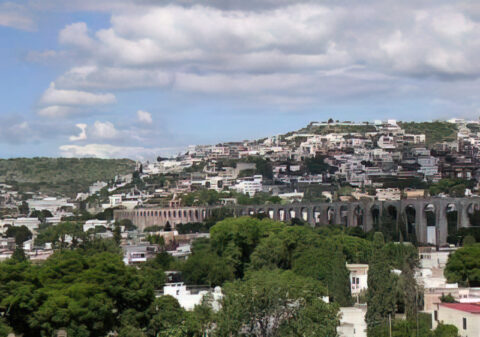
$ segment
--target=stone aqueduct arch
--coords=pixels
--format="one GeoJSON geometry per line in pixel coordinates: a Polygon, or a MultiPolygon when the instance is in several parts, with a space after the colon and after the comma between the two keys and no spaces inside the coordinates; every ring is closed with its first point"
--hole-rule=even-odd
{"type": "Polygon", "coordinates": [[[435,235],[437,244],[443,244],[447,242],[448,231],[447,212],[457,211],[457,228],[470,226],[468,214],[474,210],[480,210],[480,198],[427,198],[423,199],[410,199],[395,201],[365,201],[322,203],[302,203],[287,205],[251,206],[236,206],[234,214],[238,216],[263,212],[271,219],[281,221],[288,221],[295,217],[307,222],[313,226],[319,226],[331,224],[339,224],[351,227],[359,226],[367,231],[372,229],[376,221],[380,221],[382,216],[390,216],[398,223],[402,216],[408,228],[415,231],[418,242],[427,242],[427,212],[433,212],[432,216],[428,214],[429,219],[434,219],[435,235]]]}

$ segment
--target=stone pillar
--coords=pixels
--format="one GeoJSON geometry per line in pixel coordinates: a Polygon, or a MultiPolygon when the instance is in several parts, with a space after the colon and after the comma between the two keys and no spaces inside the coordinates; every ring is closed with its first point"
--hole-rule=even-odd
{"type": "Polygon", "coordinates": [[[421,202],[417,202],[414,204],[415,210],[415,225],[417,240],[419,242],[425,243],[427,240],[427,228],[426,218],[424,214],[423,205],[421,202]]]}
{"type": "Polygon", "coordinates": [[[442,205],[435,205],[436,209],[436,234],[437,232],[436,239],[437,245],[441,245],[447,243],[448,229],[448,223],[446,215],[446,211],[442,205]]]}

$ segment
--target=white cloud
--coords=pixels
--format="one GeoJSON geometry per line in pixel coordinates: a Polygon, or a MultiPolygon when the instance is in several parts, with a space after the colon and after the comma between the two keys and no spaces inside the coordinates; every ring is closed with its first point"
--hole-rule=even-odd
{"type": "Polygon", "coordinates": [[[53,106],[48,106],[44,108],[38,110],[37,112],[40,116],[49,117],[64,117],[73,113],[76,111],[74,108],[63,106],[55,105],[51,105],[53,106]]]}
{"type": "Polygon", "coordinates": [[[61,155],[67,157],[87,157],[110,158],[131,158],[138,159],[155,158],[159,153],[163,153],[173,150],[171,149],[148,148],[142,147],[118,146],[107,144],[88,144],[83,146],[75,145],[64,145],[60,146],[61,155]]]}
{"type": "Polygon", "coordinates": [[[100,139],[111,139],[116,138],[118,137],[120,133],[119,132],[111,122],[104,122],[96,121],[93,126],[92,129],[91,134],[92,132],[93,137],[100,139]]]}
{"type": "Polygon", "coordinates": [[[153,120],[152,119],[151,113],[150,113],[146,111],[138,110],[137,113],[138,120],[142,123],[148,124],[152,124],[153,120]]]}
{"type": "Polygon", "coordinates": [[[36,27],[35,23],[28,11],[24,6],[16,4],[12,2],[6,2],[0,5],[0,26],[4,26],[27,31],[35,31],[36,27]]]}
{"type": "Polygon", "coordinates": [[[57,89],[54,82],[52,82],[47,90],[45,91],[40,100],[40,103],[44,105],[75,105],[79,106],[84,105],[96,105],[111,104],[116,102],[115,96],[109,93],[103,94],[97,94],[83,91],[75,90],[67,90],[57,89]]]}
{"type": "Polygon", "coordinates": [[[69,137],[69,140],[72,141],[80,141],[85,140],[87,139],[87,135],[86,131],[87,127],[87,124],[82,123],[78,123],[77,125],[76,123],[76,127],[80,129],[80,133],[77,136],[73,135],[69,137]]]}

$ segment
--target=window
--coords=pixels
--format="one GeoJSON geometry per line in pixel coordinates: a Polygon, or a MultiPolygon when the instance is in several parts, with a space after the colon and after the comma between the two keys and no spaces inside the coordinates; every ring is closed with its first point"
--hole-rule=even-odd
{"type": "Polygon", "coordinates": [[[463,321],[463,329],[466,330],[467,328],[467,320],[464,316],[463,321]]]}
{"type": "Polygon", "coordinates": [[[437,321],[438,321],[438,312],[436,309],[434,312],[434,320],[437,321]]]}

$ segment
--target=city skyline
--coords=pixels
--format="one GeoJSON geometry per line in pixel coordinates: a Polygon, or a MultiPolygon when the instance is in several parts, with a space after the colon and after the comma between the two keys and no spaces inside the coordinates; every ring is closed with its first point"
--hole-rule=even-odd
{"type": "Polygon", "coordinates": [[[480,46],[479,34],[480,7],[469,2],[425,1],[419,2],[368,1],[368,6],[345,2],[285,1],[204,2],[200,5],[189,1],[170,1],[160,6],[151,1],[82,1],[31,1],[0,2],[0,35],[4,42],[0,58],[3,77],[0,87],[3,93],[0,114],[0,157],[70,156],[126,157],[137,159],[174,154],[191,144],[213,144],[217,142],[259,138],[299,129],[312,121],[333,119],[359,121],[391,118],[399,120],[429,120],[459,117],[478,119],[478,92],[480,68],[473,58],[480,46]]]}

